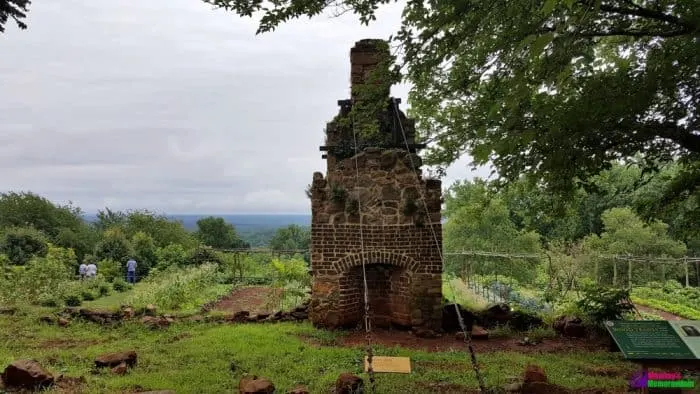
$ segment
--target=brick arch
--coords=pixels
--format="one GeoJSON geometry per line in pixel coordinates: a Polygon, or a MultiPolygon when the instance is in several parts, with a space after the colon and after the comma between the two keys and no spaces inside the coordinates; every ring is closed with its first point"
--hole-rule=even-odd
{"type": "Polygon", "coordinates": [[[405,254],[387,251],[382,251],[372,250],[349,254],[342,258],[333,262],[331,266],[337,275],[349,271],[352,267],[361,266],[363,259],[366,265],[373,264],[388,264],[402,268],[411,273],[415,273],[418,264],[414,259],[405,254]]]}

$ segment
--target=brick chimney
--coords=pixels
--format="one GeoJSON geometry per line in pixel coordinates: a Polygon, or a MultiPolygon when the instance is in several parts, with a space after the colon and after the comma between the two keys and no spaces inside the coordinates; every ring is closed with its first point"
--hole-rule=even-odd
{"type": "MultiPolygon", "coordinates": [[[[351,70],[351,86],[352,98],[355,99],[355,96],[353,87],[367,83],[371,71],[377,69],[382,59],[386,58],[390,55],[389,48],[385,40],[377,39],[364,39],[357,42],[350,52],[351,70]]],[[[387,86],[385,94],[388,102],[390,94],[390,86],[387,86]]],[[[388,72],[390,64],[382,64],[388,72]]]]}

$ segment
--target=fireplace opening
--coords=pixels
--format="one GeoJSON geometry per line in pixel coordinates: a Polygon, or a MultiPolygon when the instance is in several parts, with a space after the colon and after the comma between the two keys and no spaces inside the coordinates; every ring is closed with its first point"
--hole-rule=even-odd
{"type": "MultiPolygon", "coordinates": [[[[380,264],[374,263],[365,265],[371,321],[372,327],[405,329],[411,327],[411,306],[410,291],[411,277],[408,271],[404,268],[388,264],[380,264]]],[[[360,265],[351,268],[342,276],[340,285],[344,319],[347,326],[364,325],[364,288],[362,266],[360,265]]]]}

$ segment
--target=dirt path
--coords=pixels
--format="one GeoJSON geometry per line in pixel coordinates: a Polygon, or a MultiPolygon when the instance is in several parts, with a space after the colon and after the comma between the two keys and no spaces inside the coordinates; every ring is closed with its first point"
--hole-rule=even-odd
{"type": "Polygon", "coordinates": [[[233,314],[242,311],[248,311],[252,314],[257,314],[262,312],[271,313],[275,307],[274,300],[275,292],[280,291],[270,287],[262,286],[251,286],[242,288],[234,289],[231,294],[220,300],[212,309],[214,311],[220,311],[233,314]]]}
{"type": "Polygon", "coordinates": [[[641,312],[653,314],[658,316],[665,320],[686,320],[683,318],[678,316],[671,313],[656,309],[636,304],[634,304],[635,308],[641,312]]]}

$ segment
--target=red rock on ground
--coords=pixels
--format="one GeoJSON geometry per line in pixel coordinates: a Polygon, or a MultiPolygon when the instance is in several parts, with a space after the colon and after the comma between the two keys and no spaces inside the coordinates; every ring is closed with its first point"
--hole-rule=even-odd
{"type": "Polygon", "coordinates": [[[128,367],[134,367],[137,362],[137,356],[136,351],[130,350],[128,351],[118,352],[105,354],[98,356],[95,360],[95,366],[99,368],[104,367],[115,367],[124,362],[128,367]]]}
{"type": "Polygon", "coordinates": [[[288,391],[287,394],[310,394],[310,393],[306,387],[302,385],[299,385],[297,386],[291,390],[288,391]]]}
{"type": "Polygon", "coordinates": [[[545,383],[549,381],[548,380],[545,371],[540,367],[536,365],[528,365],[524,371],[523,380],[524,383],[541,382],[545,383]]]}
{"type": "Polygon", "coordinates": [[[488,339],[489,333],[488,335],[488,331],[481,327],[476,325],[475,324],[472,328],[471,335],[472,339],[477,340],[479,340],[488,339]]]}
{"type": "Polygon", "coordinates": [[[32,389],[37,388],[43,388],[51,386],[54,382],[54,378],[52,374],[46,370],[37,362],[33,360],[28,360],[18,360],[14,361],[4,369],[1,375],[4,384],[9,387],[20,387],[32,389]]]}
{"type": "Polygon", "coordinates": [[[123,362],[111,369],[111,372],[118,375],[122,375],[126,374],[128,368],[126,363],[123,362]]]}
{"type": "Polygon", "coordinates": [[[239,394],[254,394],[261,393],[270,394],[275,392],[275,387],[273,383],[267,379],[263,378],[258,378],[259,377],[255,376],[250,377],[244,377],[240,380],[239,385],[239,394]]]}
{"type": "Polygon", "coordinates": [[[335,389],[335,394],[352,394],[363,391],[364,384],[363,380],[359,377],[349,373],[342,373],[338,378],[336,382],[335,389]]]}

